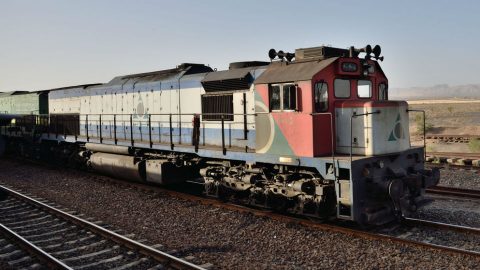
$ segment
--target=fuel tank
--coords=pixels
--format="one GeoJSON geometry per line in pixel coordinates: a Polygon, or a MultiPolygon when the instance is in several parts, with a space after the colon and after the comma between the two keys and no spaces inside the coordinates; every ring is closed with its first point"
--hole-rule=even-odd
{"type": "Polygon", "coordinates": [[[144,182],[146,178],[145,175],[146,175],[145,160],[136,160],[133,156],[128,156],[105,153],[95,153],[90,156],[89,163],[94,170],[104,174],[132,181],[144,182]]]}
{"type": "Polygon", "coordinates": [[[105,144],[90,143],[86,143],[85,146],[86,149],[94,152],[98,152],[115,154],[124,155],[128,155],[132,154],[131,148],[124,146],[109,145],[105,144]]]}
{"type": "Polygon", "coordinates": [[[192,167],[184,166],[179,167],[167,160],[157,159],[159,160],[146,160],[146,181],[164,185],[179,183],[186,181],[187,180],[192,167]]]}

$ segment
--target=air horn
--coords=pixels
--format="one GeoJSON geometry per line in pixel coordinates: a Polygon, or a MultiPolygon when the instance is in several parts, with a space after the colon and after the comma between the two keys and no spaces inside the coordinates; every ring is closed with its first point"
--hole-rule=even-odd
{"type": "Polygon", "coordinates": [[[272,48],[272,49],[269,50],[268,54],[270,59],[273,60],[277,57],[282,61],[284,61],[285,58],[288,62],[290,62],[295,58],[295,54],[293,53],[291,53],[285,52],[281,50],[277,52],[276,51],[276,50],[272,48]]]}

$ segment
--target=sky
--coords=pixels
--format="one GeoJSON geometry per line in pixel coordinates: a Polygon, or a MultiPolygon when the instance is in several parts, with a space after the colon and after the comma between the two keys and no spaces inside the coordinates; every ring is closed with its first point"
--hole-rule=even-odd
{"type": "Polygon", "coordinates": [[[391,88],[420,87],[440,84],[459,85],[480,83],[480,1],[371,1],[367,0],[361,1],[297,1],[243,0],[239,1],[217,0],[190,1],[118,0],[0,0],[0,91],[25,90],[38,90],[82,84],[107,82],[116,76],[172,68],[184,62],[207,64],[220,70],[227,69],[230,62],[253,60],[269,61],[267,53],[270,48],[292,52],[297,48],[327,45],[343,48],[380,44],[385,61],[381,64],[387,76],[391,88]]]}

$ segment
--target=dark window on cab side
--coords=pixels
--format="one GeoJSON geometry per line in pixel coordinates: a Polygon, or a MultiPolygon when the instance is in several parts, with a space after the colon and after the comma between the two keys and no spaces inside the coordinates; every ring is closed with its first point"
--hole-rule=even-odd
{"type": "Polygon", "coordinates": [[[335,79],[334,84],[334,93],[336,98],[349,98],[351,94],[351,85],[350,80],[346,79],[335,79]]]}
{"type": "Polygon", "coordinates": [[[285,84],[276,84],[270,86],[269,96],[270,108],[271,111],[295,111],[298,109],[297,102],[297,87],[291,83],[285,84]]]}
{"type": "Polygon", "coordinates": [[[281,98],[280,85],[272,85],[270,88],[270,94],[269,92],[270,100],[270,110],[281,110],[281,98]]]}
{"type": "Polygon", "coordinates": [[[233,108],[233,94],[212,95],[208,94],[209,95],[202,95],[202,121],[220,121],[223,115],[225,121],[234,121],[233,108]]]}
{"type": "Polygon", "coordinates": [[[283,87],[283,110],[297,110],[297,89],[295,85],[293,84],[284,84],[283,87]]]}
{"type": "Polygon", "coordinates": [[[315,84],[314,91],[314,112],[318,113],[325,112],[328,110],[328,87],[327,83],[322,81],[323,82],[318,82],[315,84]]]}
{"type": "Polygon", "coordinates": [[[385,83],[380,83],[379,85],[378,100],[388,100],[388,85],[385,83]]]}

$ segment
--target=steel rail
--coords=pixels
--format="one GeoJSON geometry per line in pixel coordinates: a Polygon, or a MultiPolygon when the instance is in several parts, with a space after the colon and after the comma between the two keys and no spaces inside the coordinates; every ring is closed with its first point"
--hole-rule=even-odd
{"type": "Polygon", "coordinates": [[[449,157],[471,159],[480,159],[480,153],[471,153],[453,152],[427,152],[427,155],[432,156],[445,157],[449,157]]]}
{"type": "Polygon", "coordinates": [[[455,196],[456,197],[467,198],[480,199],[480,190],[468,189],[457,188],[444,186],[435,186],[426,189],[427,193],[443,195],[455,196]]]}
{"type": "Polygon", "coordinates": [[[8,228],[2,224],[0,224],[0,230],[3,235],[19,246],[25,251],[33,256],[38,259],[46,265],[49,269],[68,270],[73,269],[59,260],[44,251],[24,238],[8,228]]]}
{"type": "Polygon", "coordinates": [[[406,224],[408,225],[419,226],[417,225],[432,227],[442,229],[451,230],[465,233],[476,234],[480,234],[480,228],[477,228],[465,226],[461,225],[451,224],[440,222],[425,220],[413,218],[409,218],[405,217],[403,221],[405,225],[406,224]]]}
{"type": "Polygon", "coordinates": [[[477,171],[480,170],[480,167],[467,164],[463,165],[446,163],[446,162],[441,163],[427,162],[426,161],[426,166],[439,168],[458,169],[469,170],[473,170],[477,171]]]}
{"type": "Polygon", "coordinates": [[[75,216],[54,208],[37,200],[30,198],[18,192],[4,186],[0,184],[0,189],[19,199],[41,208],[49,213],[67,220],[81,227],[89,230],[122,245],[135,250],[142,254],[153,258],[163,264],[174,269],[180,269],[205,270],[204,268],[161,251],[155,249],[143,244],[130,239],[114,232],[108,230],[91,222],[81,219],[75,216]]]}
{"type": "Polygon", "coordinates": [[[480,252],[473,251],[412,240],[402,238],[388,235],[370,232],[363,230],[325,223],[321,223],[314,221],[292,216],[277,213],[266,210],[257,209],[236,204],[224,203],[218,200],[199,196],[172,190],[157,186],[148,185],[110,178],[102,178],[98,177],[93,181],[105,182],[148,192],[162,192],[175,197],[190,201],[194,201],[204,205],[214,206],[243,213],[248,213],[260,217],[267,217],[279,222],[290,223],[294,223],[309,228],[318,229],[324,231],[349,235],[370,240],[390,241],[396,243],[442,251],[457,255],[459,254],[480,257],[480,252]]]}

